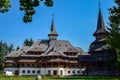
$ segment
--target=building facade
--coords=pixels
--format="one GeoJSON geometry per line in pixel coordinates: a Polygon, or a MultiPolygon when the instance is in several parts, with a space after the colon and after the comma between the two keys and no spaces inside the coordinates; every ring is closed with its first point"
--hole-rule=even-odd
{"type": "Polygon", "coordinates": [[[82,68],[79,68],[78,59],[78,55],[88,55],[79,47],[75,47],[67,40],[57,40],[58,34],[56,31],[54,24],[54,20],[52,20],[52,23],[50,33],[48,35],[49,39],[47,40],[40,40],[40,39],[35,41],[32,46],[22,46],[19,50],[15,51],[12,51],[8,56],[7,54],[5,63],[4,72],[9,71],[10,71],[15,75],[57,75],[61,76],[70,75],[80,75],[82,71],[82,68]]]}
{"type": "Polygon", "coordinates": [[[79,75],[85,75],[83,74],[92,75],[114,75],[115,73],[114,68],[111,67],[111,61],[114,61],[113,57],[115,52],[111,49],[109,48],[106,42],[106,37],[107,33],[101,11],[100,7],[99,9],[97,27],[97,28],[93,35],[95,38],[95,39],[90,45],[90,47],[88,53],[86,53],[79,47],[75,47],[67,40],[57,40],[58,34],[56,31],[54,23],[54,21],[52,18],[52,22],[50,32],[48,35],[49,39],[48,40],[40,39],[36,40],[33,44],[32,46],[22,46],[19,50],[15,51],[13,51],[5,57],[6,59],[4,68],[4,72],[8,72],[9,71],[13,73],[13,75],[48,75],[52,76],[53,75],[60,76],[79,75]]]}

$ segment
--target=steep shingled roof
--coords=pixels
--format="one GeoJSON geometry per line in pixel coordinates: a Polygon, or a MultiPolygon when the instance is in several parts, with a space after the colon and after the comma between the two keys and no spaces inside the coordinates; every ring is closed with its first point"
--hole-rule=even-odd
{"type": "Polygon", "coordinates": [[[77,48],[72,45],[68,40],[57,40],[57,37],[58,35],[55,29],[54,22],[54,20],[52,20],[52,23],[50,33],[48,34],[49,38],[48,40],[40,39],[36,40],[33,44],[32,46],[28,47],[29,46],[24,46],[19,49],[18,51],[12,52],[10,52],[12,53],[7,56],[11,57],[9,56],[12,55],[13,57],[17,56],[15,57],[27,57],[27,59],[30,59],[30,57],[35,57],[36,60],[33,61],[29,60],[25,60],[21,58],[19,58],[19,62],[28,62],[32,61],[30,62],[40,61],[38,62],[47,61],[57,61],[58,59],[58,61],[71,62],[75,62],[76,64],[77,60],[63,60],[65,59],[59,60],[59,59],[58,57],[56,60],[54,59],[48,60],[50,59],[44,59],[46,60],[38,59],[42,57],[55,56],[61,56],[65,58],[73,58],[77,59],[78,57],[78,55],[87,55],[87,53],[86,53],[79,47],[77,47],[77,48]]]}
{"type": "Polygon", "coordinates": [[[98,20],[97,25],[97,29],[93,35],[96,36],[97,34],[106,33],[106,31],[103,18],[102,15],[100,7],[99,9],[98,20]]]}

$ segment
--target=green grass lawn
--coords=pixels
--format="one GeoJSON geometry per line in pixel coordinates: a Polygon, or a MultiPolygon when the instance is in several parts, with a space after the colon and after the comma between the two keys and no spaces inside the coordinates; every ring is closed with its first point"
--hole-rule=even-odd
{"type": "MultiPolygon", "coordinates": [[[[120,80],[120,77],[106,76],[71,76],[61,77],[53,76],[55,77],[46,76],[42,76],[42,80],[120,80]]],[[[35,77],[37,76],[2,76],[1,74],[0,79],[1,80],[35,80],[35,77]]]]}
{"type": "Polygon", "coordinates": [[[2,70],[0,70],[0,76],[2,74],[2,70]]]}
{"type": "MultiPolygon", "coordinates": [[[[120,80],[120,77],[110,76],[67,76],[63,77],[53,76],[42,76],[42,80],[120,80]]],[[[2,71],[0,71],[0,80],[35,80],[36,76],[4,76],[2,75],[2,71]]]]}

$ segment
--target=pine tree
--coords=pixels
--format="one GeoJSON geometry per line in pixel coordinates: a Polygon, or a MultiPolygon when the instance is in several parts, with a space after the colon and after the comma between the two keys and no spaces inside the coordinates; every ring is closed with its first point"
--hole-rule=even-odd
{"type": "Polygon", "coordinates": [[[0,41],[0,71],[2,68],[2,66],[5,58],[4,57],[12,51],[14,46],[12,44],[9,46],[8,47],[7,43],[0,41]]]}
{"type": "Polygon", "coordinates": [[[0,41],[0,71],[2,69],[3,59],[3,50],[2,41],[0,41]]]}
{"type": "Polygon", "coordinates": [[[16,50],[20,50],[18,49],[21,47],[17,46],[16,50]]]}
{"type": "Polygon", "coordinates": [[[29,41],[29,46],[33,46],[32,45],[34,41],[33,41],[31,37],[29,41]]]}
{"type": "Polygon", "coordinates": [[[30,45],[29,44],[29,40],[27,39],[26,38],[23,45],[26,46],[30,45]]]}
{"type": "Polygon", "coordinates": [[[25,39],[24,44],[24,46],[31,46],[32,45],[34,41],[33,42],[32,38],[28,39],[25,39]]]}
{"type": "Polygon", "coordinates": [[[13,44],[11,44],[8,49],[9,53],[13,50],[14,50],[13,47],[14,47],[13,44]]]}
{"type": "Polygon", "coordinates": [[[108,44],[110,48],[113,48],[116,52],[115,56],[116,54],[116,68],[119,68],[120,64],[119,66],[120,62],[120,0],[115,0],[115,2],[117,5],[118,6],[114,6],[109,9],[109,13],[110,13],[109,19],[110,23],[109,24],[110,27],[106,28],[108,29],[108,32],[107,39],[106,39],[108,44]]]}

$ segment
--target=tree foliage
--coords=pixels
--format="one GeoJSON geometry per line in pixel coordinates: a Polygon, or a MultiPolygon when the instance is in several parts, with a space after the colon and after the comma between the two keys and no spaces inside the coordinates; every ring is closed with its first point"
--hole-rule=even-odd
{"type": "Polygon", "coordinates": [[[112,25],[112,23],[119,24],[120,24],[120,0],[114,0],[116,4],[116,6],[114,6],[109,9],[110,15],[109,19],[111,23],[112,25]]]}
{"type": "MultiPolygon", "coordinates": [[[[26,24],[27,23],[32,21],[32,17],[36,12],[35,8],[39,6],[42,1],[47,7],[49,7],[53,6],[53,0],[19,0],[20,6],[20,11],[23,11],[24,13],[23,20],[26,24]]],[[[4,13],[9,11],[10,6],[11,8],[10,0],[0,0],[0,12],[4,13]]]]}
{"type": "Polygon", "coordinates": [[[112,7],[109,9],[110,15],[109,17],[110,23],[109,22],[110,27],[106,29],[108,29],[108,32],[107,39],[106,39],[109,46],[109,47],[113,48],[116,52],[117,60],[117,62],[120,62],[120,0],[115,0],[115,2],[117,5],[112,7]]]}
{"type": "Polygon", "coordinates": [[[0,12],[5,13],[6,11],[7,13],[10,7],[11,7],[10,0],[0,0],[0,12]]]}
{"type": "Polygon", "coordinates": [[[25,39],[24,44],[22,45],[27,46],[31,46],[34,42],[32,39],[32,38],[28,39],[25,39]]]}
{"type": "Polygon", "coordinates": [[[4,59],[4,56],[10,53],[13,49],[13,45],[11,43],[10,47],[8,44],[7,46],[7,43],[0,41],[0,71],[2,68],[3,63],[4,59]]]}
{"type": "Polygon", "coordinates": [[[17,46],[16,50],[19,50],[20,48],[21,47],[17,46]]]}

